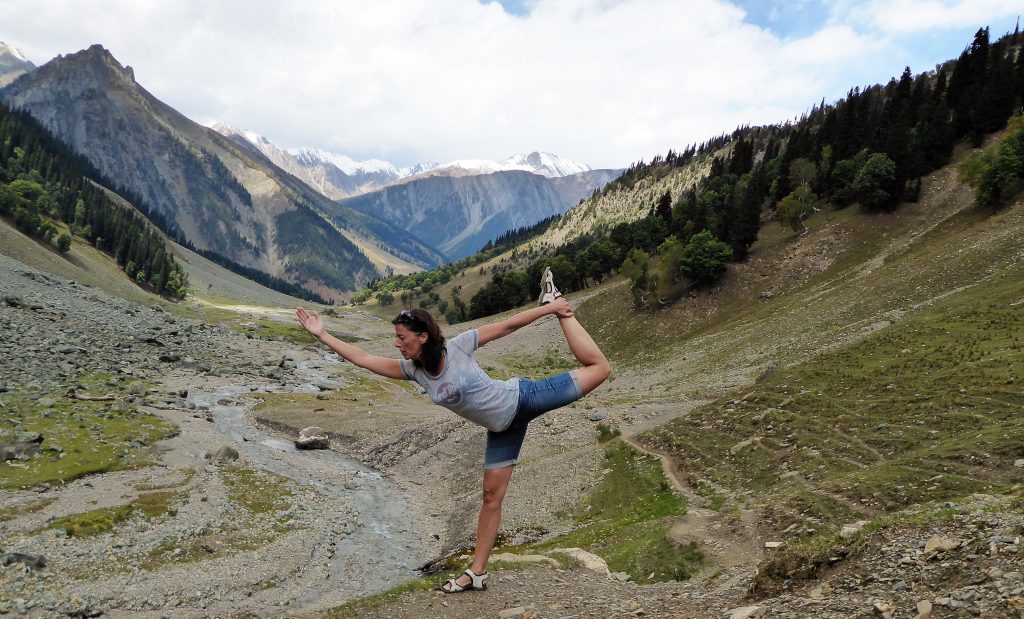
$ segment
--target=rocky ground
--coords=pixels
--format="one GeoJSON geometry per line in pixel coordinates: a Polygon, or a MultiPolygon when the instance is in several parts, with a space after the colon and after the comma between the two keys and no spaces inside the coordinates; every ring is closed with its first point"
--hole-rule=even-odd
{"type": "MultiPolygon", "coordinates": [[[[6,450],[0,476],[16,480],[38,462],[72,465],[86,450],[112,448],[118,464],[106,472],[80,477],[66,484],[39,481],[3,494],[0,504],[0,614],[24,616],[262,617],[318,615],[351,600],[409,580],[414,569],[471,540],[479,494],[483,432],[430,405],[410,386],[381,381],[368,396],[348,398],[338,416],[321,418],[332,434],[332,452],[299,452],[290,445],[298,429],[329,413],[315,409],[283,419],[254,404],[269,392],[310,394],[335,408],[340,387],[366,378],[317,347],[260,338],[223,324],[204,324],[183,308],[136,304],[0,256],[0,441],[6,450]],[[131,504],[163,492],[161,510],[145,513],[140,508],[109,530],[93,536],[77,534],[63,517],[131,504]],[[114,436],[102,429],[123,420],[175,436],[158,441],[133,429],[114,436]],[[32,431],[31,417],[57,422],[51,435],[32,431]]],[[[563,552],[528,561],[506,556],[496,567],[488,591],[446,596],[435,591],[415,591],[341,611],[352,617],[733,617],[1024,617],[1024,512],[1009,499],[979,496],[949,507],[947,518],[912,521],[866,535],[841,555],[811,566],[777,563],[757,533],[755,510],[728,527],[692,494],[690,513],[673,528],[674,540],[697,540],[714,564],[689,582],[639,586],[582,555],[563,552]]],[[[627,437],[685,412],[694,402],[626,399],[654,379],[619,367],[614,382],[586,404],[553,412],[534,425],[507,498],[504,528],[518,541],[571,528],[567,514],[602,478],[602,461],[594,430],[595,418],[620,426],[627,437]]],[[[481,350],[481,362],[502,370],[518,357],[558,351],[557,323],[549,319],[481,350]]],[[[386,324],[364,317],[333,325],[365,339],[365,348],[392,355],[386,324]]],[[[689,490],[666,469],[679,493],[689,490]]]]}

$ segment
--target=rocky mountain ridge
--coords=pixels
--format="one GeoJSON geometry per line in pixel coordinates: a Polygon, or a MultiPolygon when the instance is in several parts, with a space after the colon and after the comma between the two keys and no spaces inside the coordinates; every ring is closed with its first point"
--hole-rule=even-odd
{"type": "Polygon", "coordinates": [[[0,42],[0,88],[4,87],[22,75],[36,69],[35,65],[30,61],[17,49],[1,41],[0,42]]]}
{"type": "Polygon", "coordinates": [[[327,297],[341,298],[390,266],[399,270],[439,263],[440,255],[384,221],[336,206],[261,156],[257,156],[188,119],[151,95],[137,82],[130,66],[122,66],[107,50],[97,45],[76,54],[60,56],[0,91],[0,99],[13,106],[23,108],[130,194],[167,219],[169,232],[201,249],[215,252],[243,266],[301,284],[327,297]],[[362,248],[372,249],[372,262],[362,248]]]}
{"type": "Polygon", "coordinates": [[[316,148],[282,148],[258,133],[237,128],[223,122],[215,122],[208,125],[211,129],[242,144],[255,148],[281,168],[303,180],[330,199],[338,200],[378,190],[397,183],[432,176],[470,176],[512,171],[526,171],[548,178],[566,177],[592,171],[591,167],[550,153],[535,151],[528,154],[517,154],[499,162],[481,159],[460,159],[444,163],[422,162],[406,167],[399,167],[387,161],[376,159],[357,161],[345,155],[316,148]]]}
{"type": "Polygon", "coordinates": [[[477,252],[489,241],[510,230],[529,226],[553,215],[561,215],[618,176],[618,170],[595,170],[563,177],[547,178],[527,171],[509,171],[459,176],[429,175],[410,179],[374,192],[339,201],[339,205],[394,221],[428,244],[437,247],[451,260],[457,260],[477,252]]]}

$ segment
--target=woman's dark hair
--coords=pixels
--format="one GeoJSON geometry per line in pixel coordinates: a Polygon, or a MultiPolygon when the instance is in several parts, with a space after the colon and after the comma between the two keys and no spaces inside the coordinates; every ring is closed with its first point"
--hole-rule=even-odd
{"type": "Polygon", "coordinates": [[[445,339],[442,334],[439,326],[431,314],[425,310],[418,308],[402,310],[391,322],[396,325],[401,324],[417,334],[425,332],[428,336],[427,342],[423,344],[419,359],[414,359],[414,364],[433,374],[437,374],[439,370],[443,353],[445,349],[445,339]]]}

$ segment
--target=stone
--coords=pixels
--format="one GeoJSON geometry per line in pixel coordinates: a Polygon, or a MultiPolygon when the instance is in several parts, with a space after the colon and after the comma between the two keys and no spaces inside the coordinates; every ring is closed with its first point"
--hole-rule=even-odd
{"type": "Polygon", "coordinates": [[[221,464],[238,460],[240,456],[237,450],[230,446],[223,446],[214,453],[211,459],[214,463],[221,464]]]}
{"type": "Polygon", "coordinates": [[[960,542],[946,537],[934,536],[926,542],[924,550],[925,554],[930,554],[939,552],[943,552],[955,549],[960,546],[960,542]]]}
{"type": "Polygon", "coordinates": [[[846,524],[842,525],[840,533],[840,538],[847,538],[852,537],[860,533],[867,521],[862,520],[854,523],[846,524]]]}
{"type": "Polygon", "coordinates": [[[1014,465],[1017,468],[1024,468],[1024,459],[1019,459],[1015,460],[1014,465]]]}
{"type": "Polygon", "coordinates": [[[753,437],[742,441],[736,444],[730,448],[730,454],[734,455],[738,453],[747,447],[761,441],[761,437],[753,437]]]}
{"type": "Polygon", "coordinates": [[[296,448],[305,450],[320,449],[329,449],[329,435],[322,429],[316,426],[304,428],[300,431],[299,436],[295,442],[296,448]]]}
{"type": "Polygon", "coordinates": [[[46,559],[42,556],[32,555],[15,552],[10,552],[0,555],[0,565],[5,567],[16,564],[21,565],[28,570],[41,570],[46,568],[46,559]]]}
{"type": "Polygon", "coordinates": [[[589,420],[594,422],[603,420],[605,418],[605,414],[599,411],[595,411],[595,412],[589,415],[589,420]]]}
{"type": "Polygon", "coordinates": [[[926,600],[923,600],[918,602],[916,606],[918,613],[913,619],[931,619],[932,615],[932,605],[930,601],[926,600]]]}
{"type": "Polygon", "coordinates": [[[5,461],[12,460],[17,460],[22,461],[30,459],[34,455],[40,453],[40,447],[38,443],[32,442],[0,442],[0,459],[5,461]]]}
{"type": "Polygon", "coordinates": [[[753,606],[738,607],[728,611],[728,619],[754,619],[764,617],[766,612],[763,606],[753,606]]]}
{"type": "Polygon", "coordinates": [[[533,615],[532,610],[526,607],[521,606],[503,610],[498,613],[498,619],[530,619],[533,615]]]}
{"type": "Polygon", "coordinates": [[[784,542],[774,541],[765,542],[764,547],[767,549],[776,549],[781,548],[784,544],[784,542]]]}
{"type": "Polygon", "coordinates": [[[594,572],[611,578],[611,573],[606,562],[603,558],[579,548],[559,548],[552,551],[554,553],[558,553],[563,554],[578,562],[584,568],[594,572]]]}

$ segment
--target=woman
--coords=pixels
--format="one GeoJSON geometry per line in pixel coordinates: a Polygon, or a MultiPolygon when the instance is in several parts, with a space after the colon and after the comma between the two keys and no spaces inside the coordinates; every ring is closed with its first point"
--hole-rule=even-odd
{"type": "Polygon", "coordinates": [[[413,380],[423,386],[432,401],[488,429],[483,482],[483,503],[479,514],[473,563],[463,574],[444,583],[440,589],[447,593],[486,589],[487,566],[499,527],[503,499],[530,421],[543,413],[566,405],[586,395],[607,379],[611,370],[610,364],[588,333],[577,320],[571,307],[554,286],[549,268],[544,273],[539,307],[524,311],[499,322],[485,325],[458,335],[446,343],[438,325],[431,315],[422,309],[404,310],[394,320],[395,344],[404,359],[400,360],[372,355],[327,333],[319,315],[297,308],[298,320],[309,333],[353,364],[388,378],[413,380]],[[471,356],[478,347],[510,334],[544,316],[557,315],[565,338],[573,354],[582,367],[547,379],[497,381],[488,377],[471,356]]]}

